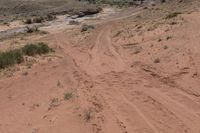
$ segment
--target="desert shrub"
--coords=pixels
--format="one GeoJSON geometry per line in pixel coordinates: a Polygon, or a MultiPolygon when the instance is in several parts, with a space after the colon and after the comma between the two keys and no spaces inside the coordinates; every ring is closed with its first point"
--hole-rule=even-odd
{"type": "Polygon", "coordinates": [[[38,47],[36,45],[32,44],[30,44],[26,45],[26,46],[22,48],[22,50],[25,55],[32,56],[36,54],[38,50],[38,47]]]}
{"type": "Polygon", "coordinates": [[[21,50],[17,49],[18,50],[13,50],[5,52],[1,52],[0,55],[0,69],[3,69],[9,66],[13,66],[12,65],[21,63],[23,60],[23,54],[21,50]]]}
{"type": "Polygon", "coordinates": [[[33,18],[32,22],[35,23],[41,23],[45,20],[44,19],[43,17],[37,17],[33,18]]]}
{"type": "Polygon", "coordinates": [[[86,121],[90,121],[92,117],[92,113],[90,109],[86,110],[84,112],[84,118],[86,121]]]}
{"type": "Polygon", "coordinates": [[[178,15],[182,13],[179,12],[174,12],[169,14],[164,18],[167,19],[171,19],[178,16],[178,15]]]}
{"type": "Polygon", "coordinates": [[[84,24],[81,29],[81,32],[88,31],[89,29],[93,29],[96,28],[92,25],[90,25],[84,24]]]}
{"type": "Polygon", "coordinates": [[[49,107],[48,110],[52,110],[51,109],[56,107],[59,106],[60,102],[59,104],[59,99],[57,98],[52,98],[50,101],[49,107]]]}
{"type": "Polygon", "coordinates": [[[83,0],[81,1],[86,1],[90,3],[98,4],[102,4],[103,2],[103,4],[116,5],[120,7],[125,6],[130,6],[140,4],[145,0],[83,0]]]}
{"type": "Polygon", "coordinates": [[[68,24],[73,25],[79,25],[79,22],[74,20],[72,20],[68,22],[70,23],[68,24]]]}
{"type": "Polygon", "coordinates": [[[48,21],[52,21],[52,20],[56,19],[56,16],[49,14],[48,14],[45,19],[48,21]]]}
{"type": "Polygon", "coordinates": [[[25,46],[22,48],[8,51],[4,52],[0,52],[0,69],[3,69],[9,66],[11,66],[15,64],[19,64],[19,63],[23,62],[24,59],[23,58],[24,55],[31,56],[35,56],[33,55],[39,54],[39,55],[48,53],[54,51],[50,48],[49,48],[47,44],[43,43],[39,43],[37,44],[29,44],[25,46]]]}
{"type": "Polygon", "coordinates": [[[47,15],[47,17],[44,17],[46,18],[39,16],[41,17],[28,18],[23,21],[25,24],[39,23],[41,23],[45,21],[45,19],[49,21],[55,19],[55,17],[51,15],[47,15]]]}
{"type": "Polygon", "coordinates": [[[29,33],[38,32],[39,30],[37,26],[27,26],[26,28],[26,32],[29,33]]]}
{"type": "Polygon", "coordinates": [[[48,45],[44,43],[39,43],[37,44],[29,44],[23,47],[22,50],[22,51],[25,55],[32,56],[39,54],[39,55],[48,53],[52,51],[52,49],[48,47],[48,45]]]}
{"type": "Polygon", "coordinates": [[[64,100],[68,100],[72,98],[73,94],[72,96],[72,93],[68,92],[64,94],[64,100]]]}
{"type": "Polygon", "coordinates": [[[23,21],[25,22],[23,23],[28,24],[32,24],[32,19],[29,18],[23,21]]]}
{"type": "Polygon", "coordinates": [[[50,52],[53,52],[53,49],[49,48],[50,47],[46,44],[41,42],[42,43],[38,43],[39,54],[46,54],[50,52]]]}

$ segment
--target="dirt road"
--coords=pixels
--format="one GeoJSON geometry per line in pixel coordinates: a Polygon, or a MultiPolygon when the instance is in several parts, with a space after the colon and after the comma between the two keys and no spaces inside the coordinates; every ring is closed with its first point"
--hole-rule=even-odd
{"type": "Polygon", "coordinates": [[[56,56],[48,60],[42,60],[31,68],[26,70],[29,74],[23,75],[19,72],[10,77],[0,81],[0,132],[3,133],[69,133],[135,133],[200,133],[200,107],[199,60],[199,54],[200,48],[198,43],[200,34],[198,24],[200,25],[199,12],[181,16],[186,20],[184,24],[163,33],[161,27],[154,31],[149,31],[147,35],[143,34],[134,38],[134,43],[130,43],[131,39],[127,41],[128,35],[124,33],[118,36],[117,39],[113,37],[113,33],[120,24],[118,20],[100,24],[92,32],[81,33],[77,30],[53,34],[47,36],[41,39],[56,48],[56,56]],[[158,42],[157,37],[162,38],[169,34],[174,38],[169,41],[158,42]],[[133,56],[133,50],[137,44],[143,49],[137,54],[133,56]],[[69,100],[64,99],[64,94],[71,92],[74,96],[69,100]],[[159,64],[153,63],[152,59],[159,56],[161,61],[159,64]],[[169,44],[167,50],[162,48],[166,43],[169,44]],[[142,40],[139,44],[135,43],[140,39],[142,35],[142,40]]]}

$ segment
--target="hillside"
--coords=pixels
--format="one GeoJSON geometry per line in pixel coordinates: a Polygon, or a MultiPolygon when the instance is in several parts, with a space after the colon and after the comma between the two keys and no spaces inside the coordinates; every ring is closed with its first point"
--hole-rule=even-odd
{"type": "MultiPolygon", "coordinates": [[[[27,24],[18,19],[5,25],[0,25],[0,34],[8,33],[13,30],[27,28],[28,31],[3,38],[0,41],[0,133],[117,133],[200,133],[200,51],[200,26],[200,2],[193,0],[168,0],[164,1],[149,2],[134,6],[128,6],[105,5],[100,3],[101,10],[99,13],[87,16],[79,16],[67,14],[55,14],[56,18],[50,21],[46,21],[39,23],[27,24]]],[[[93,7],[99,7],[99,4],[90,1],[93,7]]]]}

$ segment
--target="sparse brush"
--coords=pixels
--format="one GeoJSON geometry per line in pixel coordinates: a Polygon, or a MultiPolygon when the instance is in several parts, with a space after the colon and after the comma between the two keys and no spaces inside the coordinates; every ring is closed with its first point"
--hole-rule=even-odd
{"type": "Polygon", "coordinates": [[[36,17],[32,19],[32,22],[35,23],[41,23],[45,20],[44,19],[43,17],[36,17]]]}
{"type": "Polygon", "coordinates": [[[92,25],[89,25],[85,24],[82,26],[81,32],[84,32],[90,30],[88,29],[93,29],[96,28],[92,25]]]}
{"type": "Polygon", "coordinates": [[[92,114],[90,108],[88,111],[87,109],[84,113],[84,118],[86,121],[90,121],[92,117],[92,114]]]}
{"type": "Polygon", "coordinates": [[[25,20],[24,19],[24,23],[27,24],[32,24],[32,19],[28,18],[25,20]]]}
{"type": "Polygon", "coordinates": [[[26,32],[29,33],[38,32],[39,30],[37,26],[29,26],[31,27],[27,26],[26,28],[26,32]]]}
{"type": "Polygon", "coordinates": [[[60,102],[59,104],[59,99],[57,98],[52,98],[50,101],[49,107],[48,110],[52,110],[51,109],[56,107],[59,106],[60,102]]]}
{"type": "Polygon", "coordinates": [[[180,14],[182,13],[180,12],[174,12],[169,14],[164,18],[167,19],[171,19],[176,17],[180,14]]]}
{"type": "Polygon", "coordinates": [[[72,20],[68,22],[70,23],[68,24],[73,25],[79,25],[80,23],[78,21],[72,20]]]}
{"type": "Polygon", "coordinates": [[[52,98],[51,100],[51,104],[57,103],[59,100],[58,98],[52,98]]]}
{"type": "Polygon", "coordinates": [[[33,56],[39,54],[37,55],[45,54],[53,51],[52,50],[52,49],[48,47],[49,46],[44,43],[39,43],[37,44],[29,44],[23,47],[22,50],[24,54],[29,56],[33,56]]]}
{"type": "Polygon", "coordinates": [[[46,54],[53,51],[51,48],[49,48],[47,44],[43,43],[39,43],[37,44],[29,44],[25,46],[22,48],[8,51],[4,52],[0,52],[0,69],[3,69],[9,66],[11,66],[15,64],[18,64],[24,61],[23,55],[32,56],[39,54],[39,55],[44,54],[46,54]]]}
{"type": "Polygon", "coordinates": [[[22,50],[10,50],[12,51],[2,52],[0,54],[0,69],[3,69],[9,66],[13,66],[12,65],[21,63],[23,60],[23,55],[21,51],[22,50]]]}
{"type": "Polygon", "coordinates": [[[49,21],[51,21],[57,18],[56,17],[56,16],[49,14],[46,16],[46,20],[49,21]]]}
{"type": "Polygon", "coordinates": [[[74,95],[70,92],[68,92],[64,94],[64,100],[68,100],[72,98],[73,96],[74,95]]]}

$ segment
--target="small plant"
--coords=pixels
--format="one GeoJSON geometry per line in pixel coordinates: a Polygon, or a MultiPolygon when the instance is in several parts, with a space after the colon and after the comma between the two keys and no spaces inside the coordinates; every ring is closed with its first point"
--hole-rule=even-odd
{"type": "Polygon", "coordinates": [[[41,23],[45,20],[44,19],[43,17],[37,17],[33,18],[32,22],[35,23],[41,23]]]}
{"type": "Polygon", "coordinates": [[[64,100],[68,100],[72,98],[73,96],[73,94],[68,92],[64,94],[64,100]]]}
{"type": "Polygon", "coordinates": [[[171,19],[178,16],[178,15],[182,13],[180,12],[174,12],[169,14],[164,18],[167,19],[171,19]]]}
{"type": "Polygon", "coordinates": [[[72,20],[68,22],[70,23],[68,24],[73,25],[79,25],[80,23],[78,21],[72,20]]]}
{"type": "Polygon", "coordinates": [[[25,22],[23,23],[28,24],[32,24],[32,19],[29,18],[23,21],[25,22]]]}
{"type": "Polygon", "coordinates": [[[96,28],[92,25],[89,25],[85,24],[82,26],[81,32],[84,32],[90,30],[88,29],[93,29],[96,28]]]}
{"type": "Polygon", "coordinates": [[[86,121],[90,121],[92,117],[92,114],[90,108],[88,111],[87,109],[84,113],[84,118],[86,121]]]}
{"type": "Polygon", "coordinates": [[[56,103],[60,100],[57,98],[53,98],[52,100],[51,98],[51,103],[56,103]]]}
{"type": "Polygon", "coordinates": [[[160,63],[160,59],[158,58],[157,57],[154,61],[154,63],[160,63]]]}
{"type": "Polygon", "coordinates": [[[31,27],[27,26],[26,28],[26,32],[29,33],[38,32],[39,30],[37,26],[29,26],[31,27]]]}
{"type": "Polygon", "coordinates": [[[59,99],[57,98],[53,98],[50,100],[50,104],[48,110],[50,110],[55,107],[59,106],[60,102],[59,104],[59,99]]]}
{"type": "Polygon", "coordinates": [[[46,16],[46,20],[49,21],[51,21],[57,18],[56,17],[56,16],[49,14],[46,16]]]}

